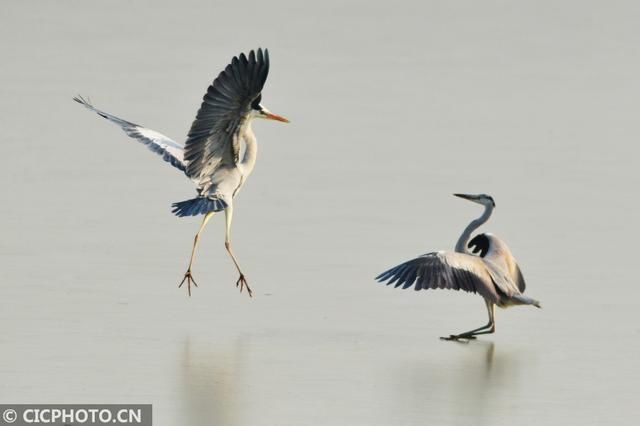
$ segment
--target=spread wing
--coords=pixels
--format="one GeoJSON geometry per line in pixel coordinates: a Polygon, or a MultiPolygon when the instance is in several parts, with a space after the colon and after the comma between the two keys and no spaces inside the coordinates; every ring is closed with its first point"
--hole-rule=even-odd
{"type": "Polygon", "coordinates": [[[194,180],[198,180],[211,174],[222,165],[234,165],[238,162],[240,149],[240,137],[239,132],[251,109],[251,103],[259,97],[266,80],[269,69],[269,59],[268,50],[257,49],[257,53],[252,50],[247,57],[243,54],[233,58],[230,64],[219,75],[209,87],[189,132],[185,147],[184,159],[187,163],[187,175],[194,180]]]}
{"type": "Polygon", "coordinates": [[[415,290],[438,289],[462,290],[467,292],[478,293],[486,299],[497,303],[500,297],[499,291],[511,296],[513,284],[495,265],[485,262],[482,258],[468,254],[453,252],[432,252],[408,261],[386,271],[376,277],[377,281],[405,289],[413,286],[415,290]]]}
{"type": "Polygon", "coordinates": [[[183,147],[171,139],[153,130],[141,126],[95,108],[91,103],[80,96],[72,98],[77,102],[106,119],[120,126],[127,135],[137,140],[145,145],[152,151],[160,155],[166,161],[180,170],[186,171],[186,166],[183,159],[183,147]]]}

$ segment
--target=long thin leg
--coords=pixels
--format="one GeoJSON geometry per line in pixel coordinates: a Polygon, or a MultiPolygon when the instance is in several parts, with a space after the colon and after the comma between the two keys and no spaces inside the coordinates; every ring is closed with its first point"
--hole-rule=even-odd
{"type": "Polygon", "coordinates": [[[471,339],[475,339],[475,336],[485,334],[491,334],[495,332],[495,305],[491,303],[487,303],[487,307],[490,317],[490,321],[488,325],[482,328],[468,332],[459,334],[457,337],[471,339]]]}
{"type": "Polygon", "coordinates": [[[225,247],[227,251],[231,257],[235,266],[237,270],[240,275],[236,283],[236,287],[240,287],[240,293],[246,287],[248,293],[251,298],[252,296],[252,292],[239,265],[239,264],[232,251],[230,233],[231,235],[231,226],[233,215],[233,204],[230,204],[225,210],[226,227],[225,242],[225,247]]]}
{"type": "Polygon", "coordinates": [[[194,259],[197,246],[199,241],[199,237],[201,233],[210,219],[216,212],[208,212],[204,217],[198,231],[195,236],[190,259],[187,270],[181,282],[178,287],[180,288],[186,280],[187,283],[188,295],[191,296],[191,283],[197,288],[197,284],[193,277],[191,273],[191,269],[194,259]]]}
{"type": "Polygon", "coordinates": [[[476,335],[487,334],[492,334],[495,330],[495,304],[489,301],[485,301],[488,313],[489,318],[489,322],[484,326],[480,327],[476,329],[455,335],[451,335],[448,337],[441,337],[442,340],[474,339],[476,335]]]}

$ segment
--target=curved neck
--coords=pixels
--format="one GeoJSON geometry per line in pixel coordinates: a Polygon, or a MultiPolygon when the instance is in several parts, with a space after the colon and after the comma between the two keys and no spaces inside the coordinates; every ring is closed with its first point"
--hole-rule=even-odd
{"type": "Polygon", "coordinates": [[[256,138],[252,130],[250,122],[248,123],[242,136],[245,142],[245,150],[244,155],[240,163],[243,167],[246,175],[250,174],[254,168],[257,156],[257,150],[258,150],[256,138]]]}
{"type": "Polygon", "coordinates": [[[482,215],[478,218],[472,221],[466,228],[458,240],[455,247],[455,251],[461,253],[467,253],[467,244],[470,237],[474,231],[488,220],[492,213],[493,209],[493,205],[486,205],[485,210],[482,215]]]}

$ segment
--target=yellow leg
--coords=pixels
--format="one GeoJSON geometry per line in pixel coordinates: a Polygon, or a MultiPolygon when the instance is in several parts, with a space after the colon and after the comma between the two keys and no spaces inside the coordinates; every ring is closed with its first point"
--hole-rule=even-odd
{"type": "Polygon", "coordinates": [[[197,233],[194,239],[191,255],[188,267],[183,279],[179,285],[179,289],[183,285],[186,280],[187,283],[188,295],[191,296],[191,283],[197,288],[197,284],[193,277],[191,273],[191,269],[194,259],[196,250],[199,240],[200,235],[208,222],[215,213],[216,212],[208,212],[204,217],[197,233]]]}
{"type": "Polygon", "coordinates": [[[248,293],[251,298],[252,296],[252,291],[249,286],[239,265],[239,264],[232,251],[230,233],[231,235],[231,226],[233,215],[233,206],[231,203],[225,210],[226,229],[225,236],[225,247],[231,258],[239,274],[239,277],[235,285],[240,288],[240,293],[246,287],[248,293]]]}

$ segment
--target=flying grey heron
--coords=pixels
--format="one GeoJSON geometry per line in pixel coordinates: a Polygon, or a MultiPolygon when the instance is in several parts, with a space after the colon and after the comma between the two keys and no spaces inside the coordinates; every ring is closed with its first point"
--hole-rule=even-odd
{"type": "Polygon", "coordinates": [[[159,133],[97,109],[86,100],[78,96],[74,100],[121,127],[127,135],[138,140],[173,166],[185,173],[197,187],[197,197],[173,204],[173,213],[180,217],[205,215],[195,236],[187,270],[178,288],[186,282],[188,294],[191,295],[191,284],[197,287],[191,271],[199,238],[207,223],[215,213],[224,210],[226,221],[225,247],[240,275],[235,285],[242,291],[245,287],[250,297],[252,292],[231,247],[231,228],[235,198],[254,168],[257,155],[257,141],[251,127],[252,120],[257,117],[288,123],[287,119],[271,112],[261,104],[261,93],[269,71],[269,58],[268,49],[254,51],[234,57],[231,62],[218,76],[209,87],[189,132],[184,146],[159,133]]]}
{"type": "Polygon", "coordinates": [[[440,289],[461,290],[480,294],[485,300],[489,318],[488,324],[470,331],[441,338],[446,340],[473,339],[478,335],[494,333],[495,329],[495,305],[504,308],[516,305],[532,305],[540,308],[540,302],[523,295],[525,288],[525,281],[518,265],[505,242],[490,233],[479,234],[469,241],[472,233],[489,219],[495,207],[495,202],[491,196],[484,194],[475,195],[453,194],[456,196],[483,205],[485,209],[482,215],[467,226],[458,240],[454,252],[446,251],[432,252],[408,261],[388,270],[377,276],[375,280],[406,289],[413,286],[415,290],[440,289]]]}

